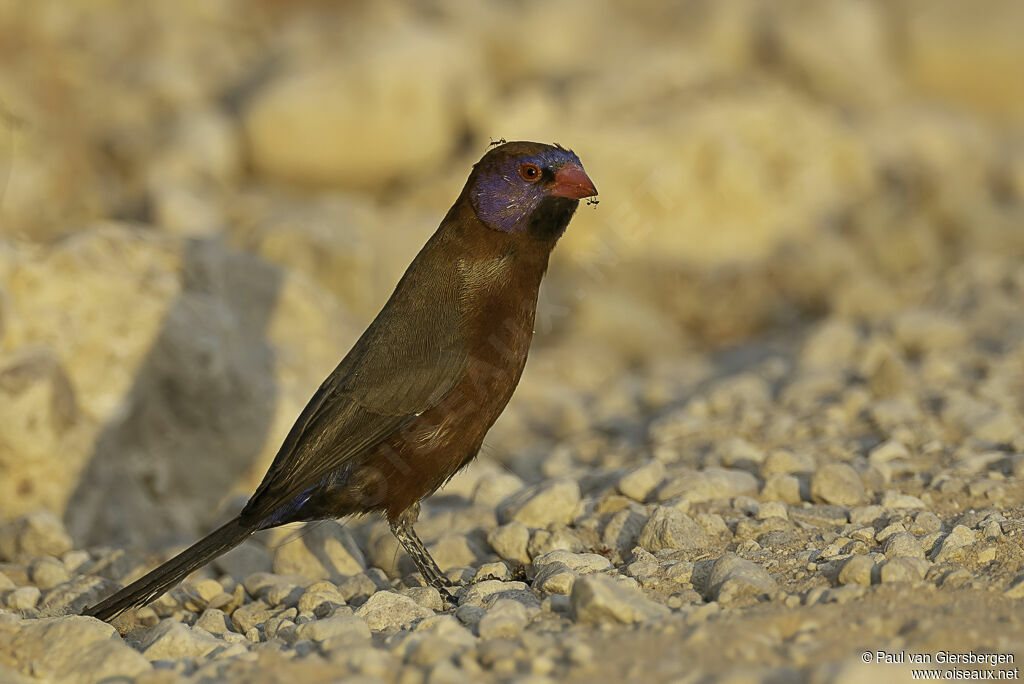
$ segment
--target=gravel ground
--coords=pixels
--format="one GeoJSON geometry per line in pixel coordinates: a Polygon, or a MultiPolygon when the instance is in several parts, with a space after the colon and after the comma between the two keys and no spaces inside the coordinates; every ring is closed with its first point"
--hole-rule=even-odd
{"type": "Polygon", "coordinates": [[[1017,673],[1024,651],[1024,246],[1024,3],[986,0],[983,11],[957,0],[700,0],[612,3],[571,0],[363,2],[195,1],[66,0],[62,3],[0,3],[0,681],[7,682],[547,682],[909,682],[912,656],[928,654],[941,679],[1017,673]],[[458,193],[471,166],[496,138],[554,140],[575,148],[602,193],[600,207],[582,207],[556,250],[543,289],[533,353],[518,391],[475,464],[427,501],[417,529],[444,570],[464,584],[454,608],[424,585],[382,521],[368,518],[262,532],[153,603],[108,625],[76,614],[161,562],[238,509],[260,479],[306,400],[369,321],[458,193]],[[947,653],[1010,657],[1015,663],[952,662],[947,653]]]}
{"type": "Polygon", "coordinates": [[[945,310],[901,310],[863,326],[829,318],[800,333],[617,378],[615,392],[573,396],[589,418],[579,431],[523,453],[537,475],[531,483],[485,457],[427,502],[419,531],[451,578],[463,581],[456,608],[444,608],[436,590],[425,587],[380,520],[364,519],[266,532],[219,560],[158,601],[107,626],[77,612],[161,559],[113,548],[76,549],[58,519],[46,513],[21,517],[0,529],[0,680],[98,681],[118,675],[134,681],[331,681],[351,675],[366,681],[425,682],[470,681],[867,681],[907,673],[908,665],[863,664],[860,653],[1001,653],[1024,657],[1024,436],[1019,429],[1024,389],[1024,268],[1010,260],[990,259],[946,274],[945,310]]]}

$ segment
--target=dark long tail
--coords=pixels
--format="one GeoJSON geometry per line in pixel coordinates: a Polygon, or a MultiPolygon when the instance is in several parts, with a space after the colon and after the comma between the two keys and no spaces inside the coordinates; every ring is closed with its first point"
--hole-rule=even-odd
{"type": "Polygon", "coordinates": [[[235,518],[141,578],[96,605],[86,609],[83,614],[108,622],[130,608],[142,606],[157,598],[188,575],[214,558],[238,545],[256,530],[253,526],[235,518]]]}

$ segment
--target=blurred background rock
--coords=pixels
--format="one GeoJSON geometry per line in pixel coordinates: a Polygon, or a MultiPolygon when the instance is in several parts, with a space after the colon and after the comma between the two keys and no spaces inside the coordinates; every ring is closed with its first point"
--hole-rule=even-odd
{"type": "MultiPolygon", "coordinates": [[[[496,138],[556,141],[575,148],[602,193],[599,207],[582,207],[556,254],[544,291],[534,352],[519,392],[488,440],[484,458],[504,463],[525,479],[558,475],[558,444],[567,436],[599,423],[607,459],[616,442],[643,441],[642,425],[691,394],[696,383],[781,339],[795,344],[815,321],[831,321],[814,339],[824,359],[864,322],[956,337],[956,306],[971,306],[970,287],[1004,288],[1010,301],[1024,291],[1024,5],[1014,0],[691,0],[675,2],[543,2],[192,0],[174,3],[88,0],[57,2],[0,1],[0,518],[45,508],[63,516],[78,543],[158,545],[184,541],[211,523],[220,505],[255,486],[301,407],[383,303],[401,273],[456,197],[474,161],[496,138]]],[[[872,359],[899,370],[884,344],[872,359]]]]}

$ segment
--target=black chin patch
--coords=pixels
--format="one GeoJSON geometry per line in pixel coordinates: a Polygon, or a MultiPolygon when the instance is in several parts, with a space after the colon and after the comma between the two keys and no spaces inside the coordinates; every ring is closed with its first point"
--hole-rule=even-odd
{"type": "Polygon", "coordinates": [[[548,196],[541,200],[529,218],[528,233],[532,238],[540,240],[557,240],[564,232],[578,205],[578,200],[560,197],[548,196]]]}

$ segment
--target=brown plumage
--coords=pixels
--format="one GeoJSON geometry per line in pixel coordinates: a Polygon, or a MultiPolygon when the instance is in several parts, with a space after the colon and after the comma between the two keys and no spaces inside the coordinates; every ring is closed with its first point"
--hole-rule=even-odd
{"type": "Polygon", "coordinates": [[[486,433],[505,407],[521,377],[532,337],[538,292],[551,250],[567,225],[580,199],[597,193],[575,154],[557,146],[515,141],[491,149],[475,167],[459,198],[405,273],[388,302],[299,416],[258,489],[237,517],[157,569],[85,612],[107,621],[130,607],[146,604],[212,558],[237,545],[254,531],[289,523],[381,511],[426,580],[449,599],[448,582],[413,531],[420,500],[436,490],[476,456],[486,433]]]}

